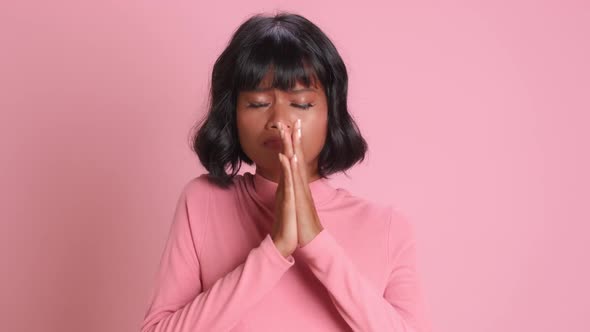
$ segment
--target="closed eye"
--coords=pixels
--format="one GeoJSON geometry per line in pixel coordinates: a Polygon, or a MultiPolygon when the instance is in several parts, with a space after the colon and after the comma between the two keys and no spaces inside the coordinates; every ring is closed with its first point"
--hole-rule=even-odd
{"type": "Polygon", "coordinates": [[[270,104],[249,104],[248,107],[251,108],[258,108],[267,106],[270,104]]]}
{"type": "Polygon", "coordinates": [[[292,105],[299,108],[306,110],[314,106],[314,104],[310,103],[308,103],[303,105],[295,104],[290,104],[292,105]]]}
{"type": "MultiPolygon", "coordinates": [[[[299,104],[292,103],[291,106],[306,110],[314,106],[315,104],[310,103],[304,104],[303,105],[299,104]]],[[[249,104],[248,107],[251,108],[256,108],[265,107],[271,104],[265,103],[267,104],[259,104],[253,103],[255,104],[249,104]]]]}

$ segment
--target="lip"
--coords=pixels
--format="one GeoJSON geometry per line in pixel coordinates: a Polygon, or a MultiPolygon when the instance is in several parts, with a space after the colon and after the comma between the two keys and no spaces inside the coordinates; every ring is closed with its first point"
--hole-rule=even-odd
{"type": "Polygon", "coordinates": [[[282,148],[282,140],[279,138],[272,138],[265,141],[264,141],[263,145],[274,150],[281,150],[282,148]]]}

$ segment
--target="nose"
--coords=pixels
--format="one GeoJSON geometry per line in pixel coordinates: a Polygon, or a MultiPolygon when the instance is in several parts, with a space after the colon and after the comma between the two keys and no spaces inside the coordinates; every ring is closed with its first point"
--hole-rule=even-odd
{"type": "Polygon", "coordinates": [[[279,127],[278,126],[279,122],[282,124],[284,130],[288,132],[291,130],[291,124],[283,120],[279,120],[279,121],[269,121],[269,125],[268,127],[272,129],[276,129],[278,132],[279,127]]]}
{"type": "Polygon", "coordinates": [[[285,114],[281,114],[281,112],[277,112],[275,111],[272,116],[268,119],[267,128],[268,129],[273,129],[278,131],[279,128],[278,125],[280,122],[282,125],[284,130],[288,133],[290,133],[291,129],[293,128],[294,122],[290,119],[290,114],[286,113],[285,114]]]}

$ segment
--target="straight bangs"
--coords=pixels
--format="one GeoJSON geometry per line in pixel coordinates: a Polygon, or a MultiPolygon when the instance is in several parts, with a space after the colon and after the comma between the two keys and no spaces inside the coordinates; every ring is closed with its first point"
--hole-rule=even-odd
{"type": "Polygon", "coordinates": [[[234,91],[243,92],[254,91],[260,89],[275,88],[286,91],[292,90],[297,82],[301,84],[307,88],[311,86],[318,86],[318,79],[324,86],[326,69],[321,64],[319,60],[296,39],[283,30],[275,29],[252,44],[240,53],[237,59],[234,74],[234,91]],[[261,87],[261,83],[269,73],[272,80],[261,87]]]}

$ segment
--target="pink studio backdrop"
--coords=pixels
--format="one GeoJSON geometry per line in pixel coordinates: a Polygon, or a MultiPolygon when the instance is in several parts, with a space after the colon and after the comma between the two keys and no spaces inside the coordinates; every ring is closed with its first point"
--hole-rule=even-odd
{"type": "Polygon", "coordinates": [[[335,42],[350,71],[350,109],[371,146],[367,160],[350,171],[350,179],[339,174],[332,183],[373,200],[395,204],[411,218],[417,229],[420,267],[430,312],[437,331],[454,332],[590,331],[589,203],[590,4],[582,1],[394,2],[390,1],[347,4],[337,1],[300,1],[287,7],[286,2],[254,1],[227,3],[131,1],[15,1],[0,4],[0,66],[1,230],[0,319],[3,331],[137,331],[146,309],[150,289],[180,190],[189,179],[205,172],[186,144],[191,125],[203,114],[212,65],[236,27],[252,13],[285,10],[301,13],[320,26],[335,42]]]}

